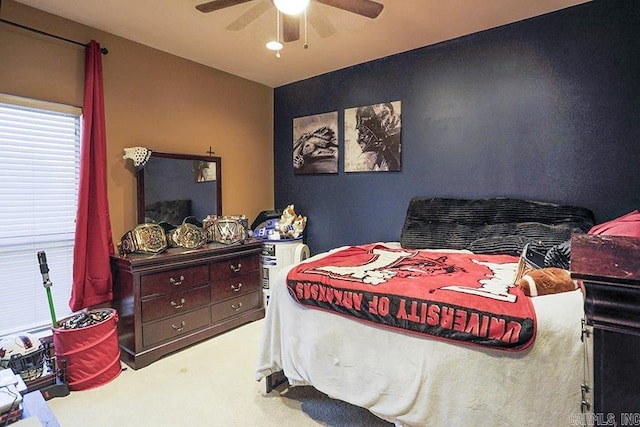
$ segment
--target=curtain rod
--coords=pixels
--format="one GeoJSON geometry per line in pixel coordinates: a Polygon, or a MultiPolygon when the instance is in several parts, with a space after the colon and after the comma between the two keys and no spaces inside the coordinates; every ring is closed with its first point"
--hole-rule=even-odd
{"type": "MultiPolygon", "coordinates": [[[[16,23],[0,18],[0,22],[8,24],[29,31],[34,32],[39,34],[57,39],[63,41],[85,47],[90,45],[83,43],[52,34],[36,29],[16,23]]],[[[101,48],[101,53],[106,56],[109,52],[107,48],[101,48]]]]}

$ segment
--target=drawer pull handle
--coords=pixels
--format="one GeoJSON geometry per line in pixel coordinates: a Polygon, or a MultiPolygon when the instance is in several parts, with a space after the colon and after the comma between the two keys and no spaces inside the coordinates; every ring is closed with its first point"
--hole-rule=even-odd
{"type": "Polygon", "coordinates": [[[186,322],[184,321],[182,321],[179,326],[177,326],[174,324],[171,325],[172,329],[177,332],[178,332],[182,331],[185,327],[186,326],[186,322]]]}
{"type": "Polygon", "coordinates": [[[230,286],[233,290],[235,292],[239,292],[243,285],[240,281],[237,285],[231,284],[230,286]]]}
{"type": "Polygon", "coordinates": [[[180,301],[180,303],[176,303],[175,301],[171,301],[170,305],[176,309],[179,309],[183,307],[185,302],[185,300],[183,297],[180,301]]]}
{"type": "Polygon", "coordinates": [[[178,286],[182,284],[184,280],[184,276],[181,275],[178,281],[172,277],[169,279],[170,283],[174,286],[178,286]]]}
{"type": "Polygon", "coordinates": [[[231,270],[236,273],[240,272],[242,266],[241,263],[238,263],[237,266],[231,265],[230,266],[231,270]]]}
{"type": "Polygon", "coordinates": [[[237,304],[232,304],[232,306],[231,306],[234,311],[239,311],[242,307],[242,302],[238,302],[237,304]]]}

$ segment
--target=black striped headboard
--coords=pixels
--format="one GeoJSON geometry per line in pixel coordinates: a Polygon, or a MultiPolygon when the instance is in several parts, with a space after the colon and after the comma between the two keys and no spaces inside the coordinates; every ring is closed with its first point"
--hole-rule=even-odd
{"type": "Polygon", "coordinates": [[[477,253],[502,253],[519,255],[527,242],[535,249],[545,252],[552,247],[570,239],[571,233],[587,233],[594,223],[593,213],[589,209],[521,199],[499,198],[469,200],[448,198],[414,198],[409,202],[401,237],[402,247],[416,249],[435,248],[467,249],[477,253]]]}

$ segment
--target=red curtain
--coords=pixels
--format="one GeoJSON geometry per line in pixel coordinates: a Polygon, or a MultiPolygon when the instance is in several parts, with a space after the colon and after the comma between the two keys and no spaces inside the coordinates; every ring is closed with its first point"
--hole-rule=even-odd
{"type": "Polygon", "coordinates": [[[113,296],[109,255],[114,253],[114,248],[110,223],[107,194],[106,167],[106,134],[105,127],[101,53],[100,45],[92,39],[86,51],[85,66],[85,81],[82,126],[79,190],[75,238],[72,291],[69,306],[73,311],[111,301],[113,296]]]}

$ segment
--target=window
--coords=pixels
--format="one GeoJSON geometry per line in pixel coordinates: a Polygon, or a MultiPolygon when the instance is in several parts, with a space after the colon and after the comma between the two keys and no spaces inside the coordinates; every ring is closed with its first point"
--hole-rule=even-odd
{"type": "Polygon", "coordinates": [[[38,251],[44,251],[48,262],[52,296],[58,320],[70,314],[69,301],[71,293],[74,237],[79,175],[80,135],[80,109],[0,94],[0,327],[0,336],[10,333],[51,327],[51,313],[37,258],[38,251]]]}

